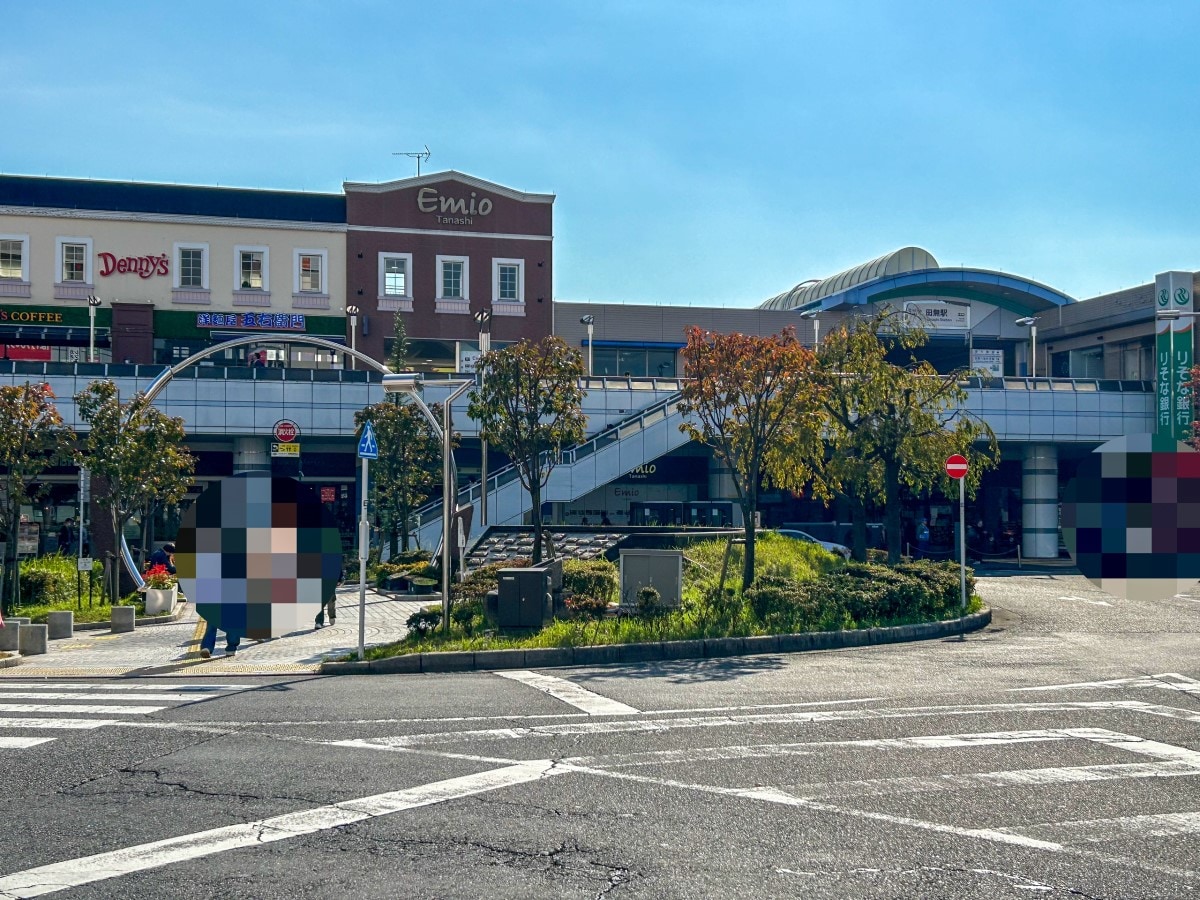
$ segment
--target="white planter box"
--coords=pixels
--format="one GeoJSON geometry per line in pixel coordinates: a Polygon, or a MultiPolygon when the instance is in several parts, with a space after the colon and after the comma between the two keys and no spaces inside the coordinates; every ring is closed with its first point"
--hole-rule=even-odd
{"type": "Polygon", "coordinates": [[[174,585],[169,589],[161,589],[145,588],[145,606],[147,615],[153,615],[173,612],[176,603],[178,592],[178,586],[174,585]]]}

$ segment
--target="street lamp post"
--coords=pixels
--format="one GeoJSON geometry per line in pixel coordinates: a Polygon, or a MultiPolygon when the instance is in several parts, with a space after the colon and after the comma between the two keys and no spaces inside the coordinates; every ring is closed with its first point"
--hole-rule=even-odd
{"type": "MultiPolygon", "coordinates": [[[[480,525],[486,527],[488,523],[488,468],[487,464],[488,444],[481,434],[481,506],[480,525]]],[[[481,309],[475,313],[473,317],[479,326],[479,350],[481,355],[490,352],[490,327],[491,311],[486,309],[481,309]]],[[[483,386],[483,373],[476,362],[476,373],[480,387],[483,386]]]]}
{"type": "Polygon", "coordinates": [[[1030,327],[1030,377],[1036,378],[1036,322],[1041,317],[1033,316],[1020,318],[1015,320],[1015,324],[1030,327]]]}
{"type": "Polygon", "coordinates": [[[350,368],[355,369],[355,358],[352,353],[356,350],[356,331],[357,317],[360,311],[357,306],[351,305],[346,308],[346,312],[350,320],[350,337],[352,354],[350,358],[350,368]]]}
{"type": "Polygon", "coordinates": [[[88,297],[89,315],[89,342],[88,363],[95,363],[94,343],[95,345],[95,320],[97,308],[101,305],[102,301],[97,297],[93,295],[88,297]]]}
{"type": "Polygon", "coordinates": [[[589,314],[580,318],[580,323],[587,327],[588,343],[588,362],[587,373],[590,379],[593,374],[593,332],[595,316],[589,314]]]}
{"type": "Polygon", "coordinates": [[[442,575],[442,628],[444,633],[448,633],[450,620],[450,582],[452,529],[455,507],[455,472],[451,447],[452,431],[452,402],[475,384],[474,380],[467,381],[451,380],[439,383],[453,388],[443,403],[442,421],[440,425],[420,396],[422,380],[419,373],[401,373],[383,376],[383,386],[385,393],[402,393],[411,397],[441,439],[443,455],[442,575]]]}
{"type": "Polygon", "coordinates": [[[813,325],[814,335],[813,344],[815,350],[819,348],[819,310],[811,310],[800,314],[800,318],[806,319],[811,321],[813,325]]]}

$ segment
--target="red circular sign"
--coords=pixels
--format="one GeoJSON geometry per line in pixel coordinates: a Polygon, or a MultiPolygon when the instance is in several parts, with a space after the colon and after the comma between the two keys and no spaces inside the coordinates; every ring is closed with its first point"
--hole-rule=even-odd
{"type": "Polygon", "coordinates": [[[954,454],[947,459],[945,465],[945,470],[948,476],[957,479],[962,478],[967,474],[968,468],[968,462],[966,458],[959,454],[954,454]]]}
{"type": "Polygon", "coordinates": [[[298,436],[299,430],[295,423],[289,420],[281,420],[274,425],[274,435],[277,440],[281,442],[291,442],[298,436]]]}

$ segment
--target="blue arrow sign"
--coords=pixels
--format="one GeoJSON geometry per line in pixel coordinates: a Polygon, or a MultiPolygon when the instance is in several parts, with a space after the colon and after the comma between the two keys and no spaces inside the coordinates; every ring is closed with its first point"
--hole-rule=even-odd
{"type": "Polygon", "coordinates": [[[358,444],[357,453],[358,458],[374,459],[378,459],[378,446],[372,425],[369,421],[364,424],[362,435],[358,444]]]}

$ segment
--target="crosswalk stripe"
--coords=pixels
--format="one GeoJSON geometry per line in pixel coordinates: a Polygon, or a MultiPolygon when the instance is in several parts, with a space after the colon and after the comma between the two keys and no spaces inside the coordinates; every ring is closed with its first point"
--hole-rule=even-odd
{"type": "Polygon", "coordinates": [[[501,671],[494,673],[498,676],[525,684],[592,715],[623,715],[638,714],[640,710],[595,693],[565,679],[534,672],[523,671],[501,671]]]}
{"type": "Polygon", "coordinates": [[[126,706],[116,705],[90,706],[74,704],[52,704],[48,705],[34,704],[6,704],[0,703],[0,712],[7,713],[54,713],[124,715],[143,715],[159,711],[166,708],[162,706],[126,706]]]}
{"type": "Polygon", "coordinates": [[[22,749],[30,747],[55,740],[54,738],[40,738],[26,737],[0,736],[0,749],[22,749]]]}
{"type": "Polygon", "coordinates": [[[208,698],[204,695],[184,693],[152,693],[109,694],[99,697],[90,693],[70,692],[6,692],[0,695],[0,699],[74,700],[135,701],[141,702],[162,701],[180,701],[186,704],[198,702],[208,698]]]}
{"type": "MultiPolygon", "coordinates": [[[[83,688],[98,691],[162,691],[164,687],[163,683],[151,684],[119,683],[115,684],[101,684],[74,682],[0,682],[0,695],[11,690],[79,690],[83,688]]],[[[170,684],[168,689],[173,692],[204,693],[239,692],[255,689],[258,685],[211,685],[189,684],[182,685],[170,684]]]]}
{"type": "Polygon", "coordinates": [[[78,719],[56,718],[18,718],[0,717],[0,728],[31,729],[63,729],[82,730],[98,728],[108,725],[116,724],[121,720],[109,719],[78,719]]]}

